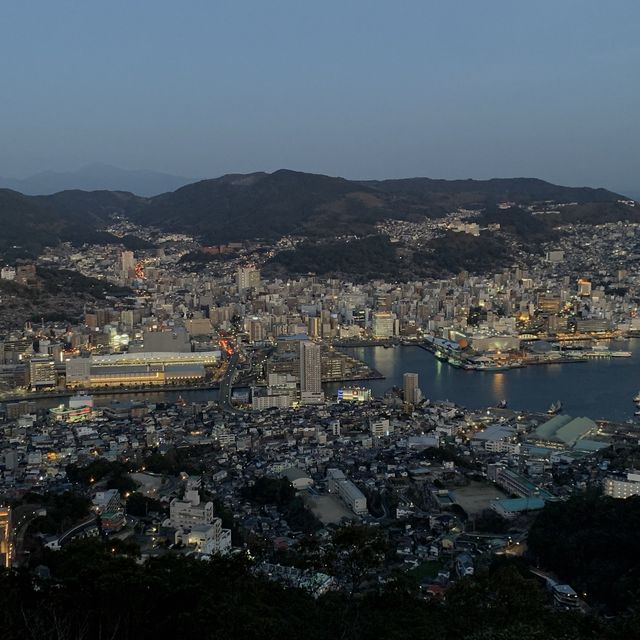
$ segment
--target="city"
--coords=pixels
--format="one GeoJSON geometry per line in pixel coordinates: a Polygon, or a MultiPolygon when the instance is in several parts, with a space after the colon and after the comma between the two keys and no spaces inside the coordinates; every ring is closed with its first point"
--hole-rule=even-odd
{"type": "Polygon", "coordinates": [[[640,638],[640,218],[637,27],[640,11],[634,3],[485,3],[275,2],[55,4],[38,1],[6,7],[0,44],[5,93],[0,103],[0,556],[0,615],[3,638],[36,640],[267,639],[611,640],[640,638]]]}

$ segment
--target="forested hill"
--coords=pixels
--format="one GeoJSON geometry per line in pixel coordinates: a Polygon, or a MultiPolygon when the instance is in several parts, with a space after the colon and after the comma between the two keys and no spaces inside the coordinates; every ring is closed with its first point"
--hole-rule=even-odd
{"type": "Polygon", "coordinates": [[[546,200],[579,203],[572,209],[573,221],[580,221],[583,210],[589,223],[604,219],[636,219],[638,210],[617,203],[623,196],[601,189],[562,187],[536,179],[457,180],[451,181],[422,178],[379,181],[352,181],[341,178],[284,170],[271,173],[234,174],[191,184],[150,199],[119,191],[65,191],[49,196],[28,196],[6,189],[0,189],[0,253],[16,245],[26,251],[36,251],[44,245],[66,240],[77,242],[106,241],[111,239],[96,234],[113,213],[130,217],[134,221],[166,230],[193,234],[210,244],[259,238],[274,239],[293,232],[310,238],[333,237],[346,234],[363,235],[371,232],[376,222],[385,218],[418,220],[424,217],[438,217],[460,206],[487,207],[506,200],[524,204],[546,200]]]}

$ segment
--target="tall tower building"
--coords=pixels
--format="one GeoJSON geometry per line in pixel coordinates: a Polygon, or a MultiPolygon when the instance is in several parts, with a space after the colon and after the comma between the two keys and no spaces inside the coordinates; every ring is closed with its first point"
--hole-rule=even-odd
{"type": "Polygon", "coordinates": [[[309,392],[318,393],[322,392],[321,379],[321,346],[310,341],[302,341],[300,344],[300,387],[301,393],[309,392]]]}
{"type": "Polygon", "coordinates": [[[259,288],[260,284],[260,271],[251,265],[250,267],[241,267],[237,270],[236,277],[236,281],[239,292],[242,293],[248,289],[259,288]]]}
{"type": "Polygon", "coordinates": [[[128,250],[121,253],[121,269],[122,275],[126,278],[132,278],[135,274],[135,258],[133,252],[128,250]]]}
{"type": "Polygon", "coordinates": [[[406,403],[414,404],[420,401],[420,390],[418,385],[419,377],[417,373],[404,373],[403,378],[403,398],[406,403]]]}

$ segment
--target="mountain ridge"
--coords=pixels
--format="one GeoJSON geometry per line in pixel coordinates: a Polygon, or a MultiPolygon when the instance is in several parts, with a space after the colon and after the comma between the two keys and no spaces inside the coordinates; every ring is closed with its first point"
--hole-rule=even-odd
{"type": "Polygon", "coordinates": [[[175,190],[148,198],[120,190],[66,190],[49,195],[31,196],[7,189],[0,189],[0,250],[17,245],[32,252],[45,245],[67,240],[78,243],[95,241],[112,214],[124,215],[140,225],[151,225],[166,231],[192,234],[209,244],[258,239],[276,240],[284,235],[295,234],[314,239],[374,233],[376,222],[386,219],[413,220],[440,217],[459,207],[487,208],[506,200],[526,204],[550,200],[563,203],[578,202],[577,206],[571,207],[572,222],[580,222],[582,216],[593,224],[599,220],[640,219],[640,207],[633,210],[618,203],[625,196],[603,189],[559,186],[536,178],[506,178],[487,180],[437,180],[426,178],[414,178],[377,181],[352,181],[344,178],[281,169],[270,173],[229,174],[184,185],[175,190]]]}
{"type": "Polygon", "coordinates": [[[192,179],[167,173],[144,169],[130,170],[103,163],[92,163],[81,167],[77,170],[60,172],[56,171],[43,171],[21,179],[0,178],[0,188],[10,188],[26,195],[51,195],[61,191],[72,190],[94,191],[101,190],[127,191],[148,197],[175,190],[193,181],[192,179]]]}

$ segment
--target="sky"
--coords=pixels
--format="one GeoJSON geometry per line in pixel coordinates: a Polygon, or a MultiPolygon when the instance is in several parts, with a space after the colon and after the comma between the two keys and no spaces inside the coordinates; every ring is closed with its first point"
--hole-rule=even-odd
{"type": "Polygon", "coordinates": [[[0,176],[23,177],[42,170],[67,171],[98,161],[132,169],[151,169],[194,178],[213,177],[227,173],[286,168],[357,178],[428,176],[438,178],[538,177],[563,184],[640,190],[640,3],[635,0],[338,0],[109,0],[2,0],[0,16],[0,176]]]}

